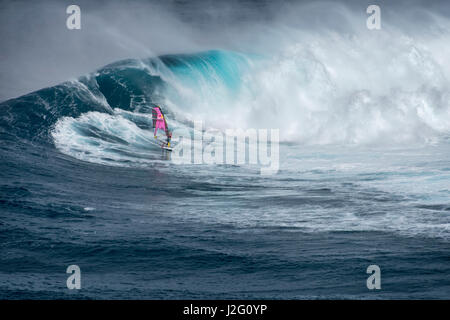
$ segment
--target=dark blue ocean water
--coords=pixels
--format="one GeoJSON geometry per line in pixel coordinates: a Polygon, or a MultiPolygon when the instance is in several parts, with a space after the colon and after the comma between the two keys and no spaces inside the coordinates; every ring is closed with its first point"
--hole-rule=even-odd
{"type": "MultiPolygon", "coordinates": [[[[307,147],[283,142],[280,148],[280,171],[275,175],[261,176],[258,169],[249,166],[203,165],[175,165],[158,148],[146,145],[146,135],[152,138],[148,118],[151,103],[162,101],[175,91],[161,77],[152,75],[129,61],[101,69],[97,74],[0,103],[0,299],[243,299],[264,298],[287,299],[424,299],[450,299],[450,195],[448,185],[450,177],[450,147],[446,139],[437,144],[407,149],[403,146],[396,148],[307,147]],[[73,263],[81,268],[82,286],[81,290],[68,290],[66,268],[73,263]],[[368,290],[366,268],[374,264],[381,267],[381,290],[368,290]]],[[[194,65],[198,59],[222,70],[228,70],[226,59],[236,59],[213,51],[199,56],[163,57],[162,64],[185,75],[185,67],[194,65]]],[[[165,110],[169,119],[176,119],[177,111],[168,103],[165,110]]],[[[233,72],[222,74],[224,81],[233,81],[233,72]]],[[[190,122],[179,119],[178,124],[188,126],[190,122]]],[[[199,85],[192,74],[193,85],[199,85]]]]}

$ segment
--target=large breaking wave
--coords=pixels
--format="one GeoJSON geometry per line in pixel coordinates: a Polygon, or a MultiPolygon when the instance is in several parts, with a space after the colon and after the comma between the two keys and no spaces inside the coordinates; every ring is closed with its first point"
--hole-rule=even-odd
{"type": "Polygon", "coordinates": [[[151,143],[150,109],[155,104],[161,104],[168,116],[170,127],[190,126],[193,120],[204,120],[207,127],[222,128],[279,128],[282,141],[305,145],[341,144],[346,145],[371,145],[431,143],[448,134],[450,126],[449,68],[445,64],[444,53],[448,51],[448,30],[440,33],[440,50],[438,50],[435,37],[409,37],[391,27],[383,32],[346,34],[329,31],[317,33],[295,32],[296,40],[278,48],[255,53],[215,50],[197,53],[167,55],[145,59],[129,59],[110,64],[89,75],[15,99],[3,102],[1,106],[1,129],[4,134],[55,145],[63,152],[85,160],[108,159],[115,163],[131,161],[150,161],[157,147],[151,143]]]}

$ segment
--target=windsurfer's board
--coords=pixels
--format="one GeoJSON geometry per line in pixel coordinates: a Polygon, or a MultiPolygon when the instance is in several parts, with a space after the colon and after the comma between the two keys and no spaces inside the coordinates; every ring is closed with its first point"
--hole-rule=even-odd
{"type": "Polygon", "coordinates": [[[163,146],[161,146],[161,148],[167,150],[168,151],[172,151],[173,149],[169,147],[163,146]]]}

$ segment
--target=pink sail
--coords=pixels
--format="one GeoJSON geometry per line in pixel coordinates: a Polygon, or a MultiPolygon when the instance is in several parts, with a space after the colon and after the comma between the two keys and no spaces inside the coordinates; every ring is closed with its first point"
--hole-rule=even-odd
{"type": "Polygon", "coordinates": [[[168,130],[166,122],[161,110],[159,107],[155,107],[154,109],[153,107],[153,126],[155,130],[154,131],[154,135],[157,136],[157,132],[159,128],[160,129],[164,131],[166,135],[168,134],[168,130]]]}

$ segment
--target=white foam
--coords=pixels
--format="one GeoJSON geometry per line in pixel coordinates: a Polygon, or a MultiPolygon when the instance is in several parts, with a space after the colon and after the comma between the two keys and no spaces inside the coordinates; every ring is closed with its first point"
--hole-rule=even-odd
{"type": "Polygon", "coordinates": [[[153,131],[140,129],[136,124],[122,116],[120,113],[112,115],[98,112],[88,112],[77,118],[65,117],[59,119],[51,133],[57,148],[64,153],[72,156],[81,160],[97,163],[112,165],[126,166],[127,163],[138,164],[149,164],[156,160],[154,150],[161,149],[154,143],[153,131]],[[90,130],[94,130],[92,134],[88,133],[90,130]]]}

